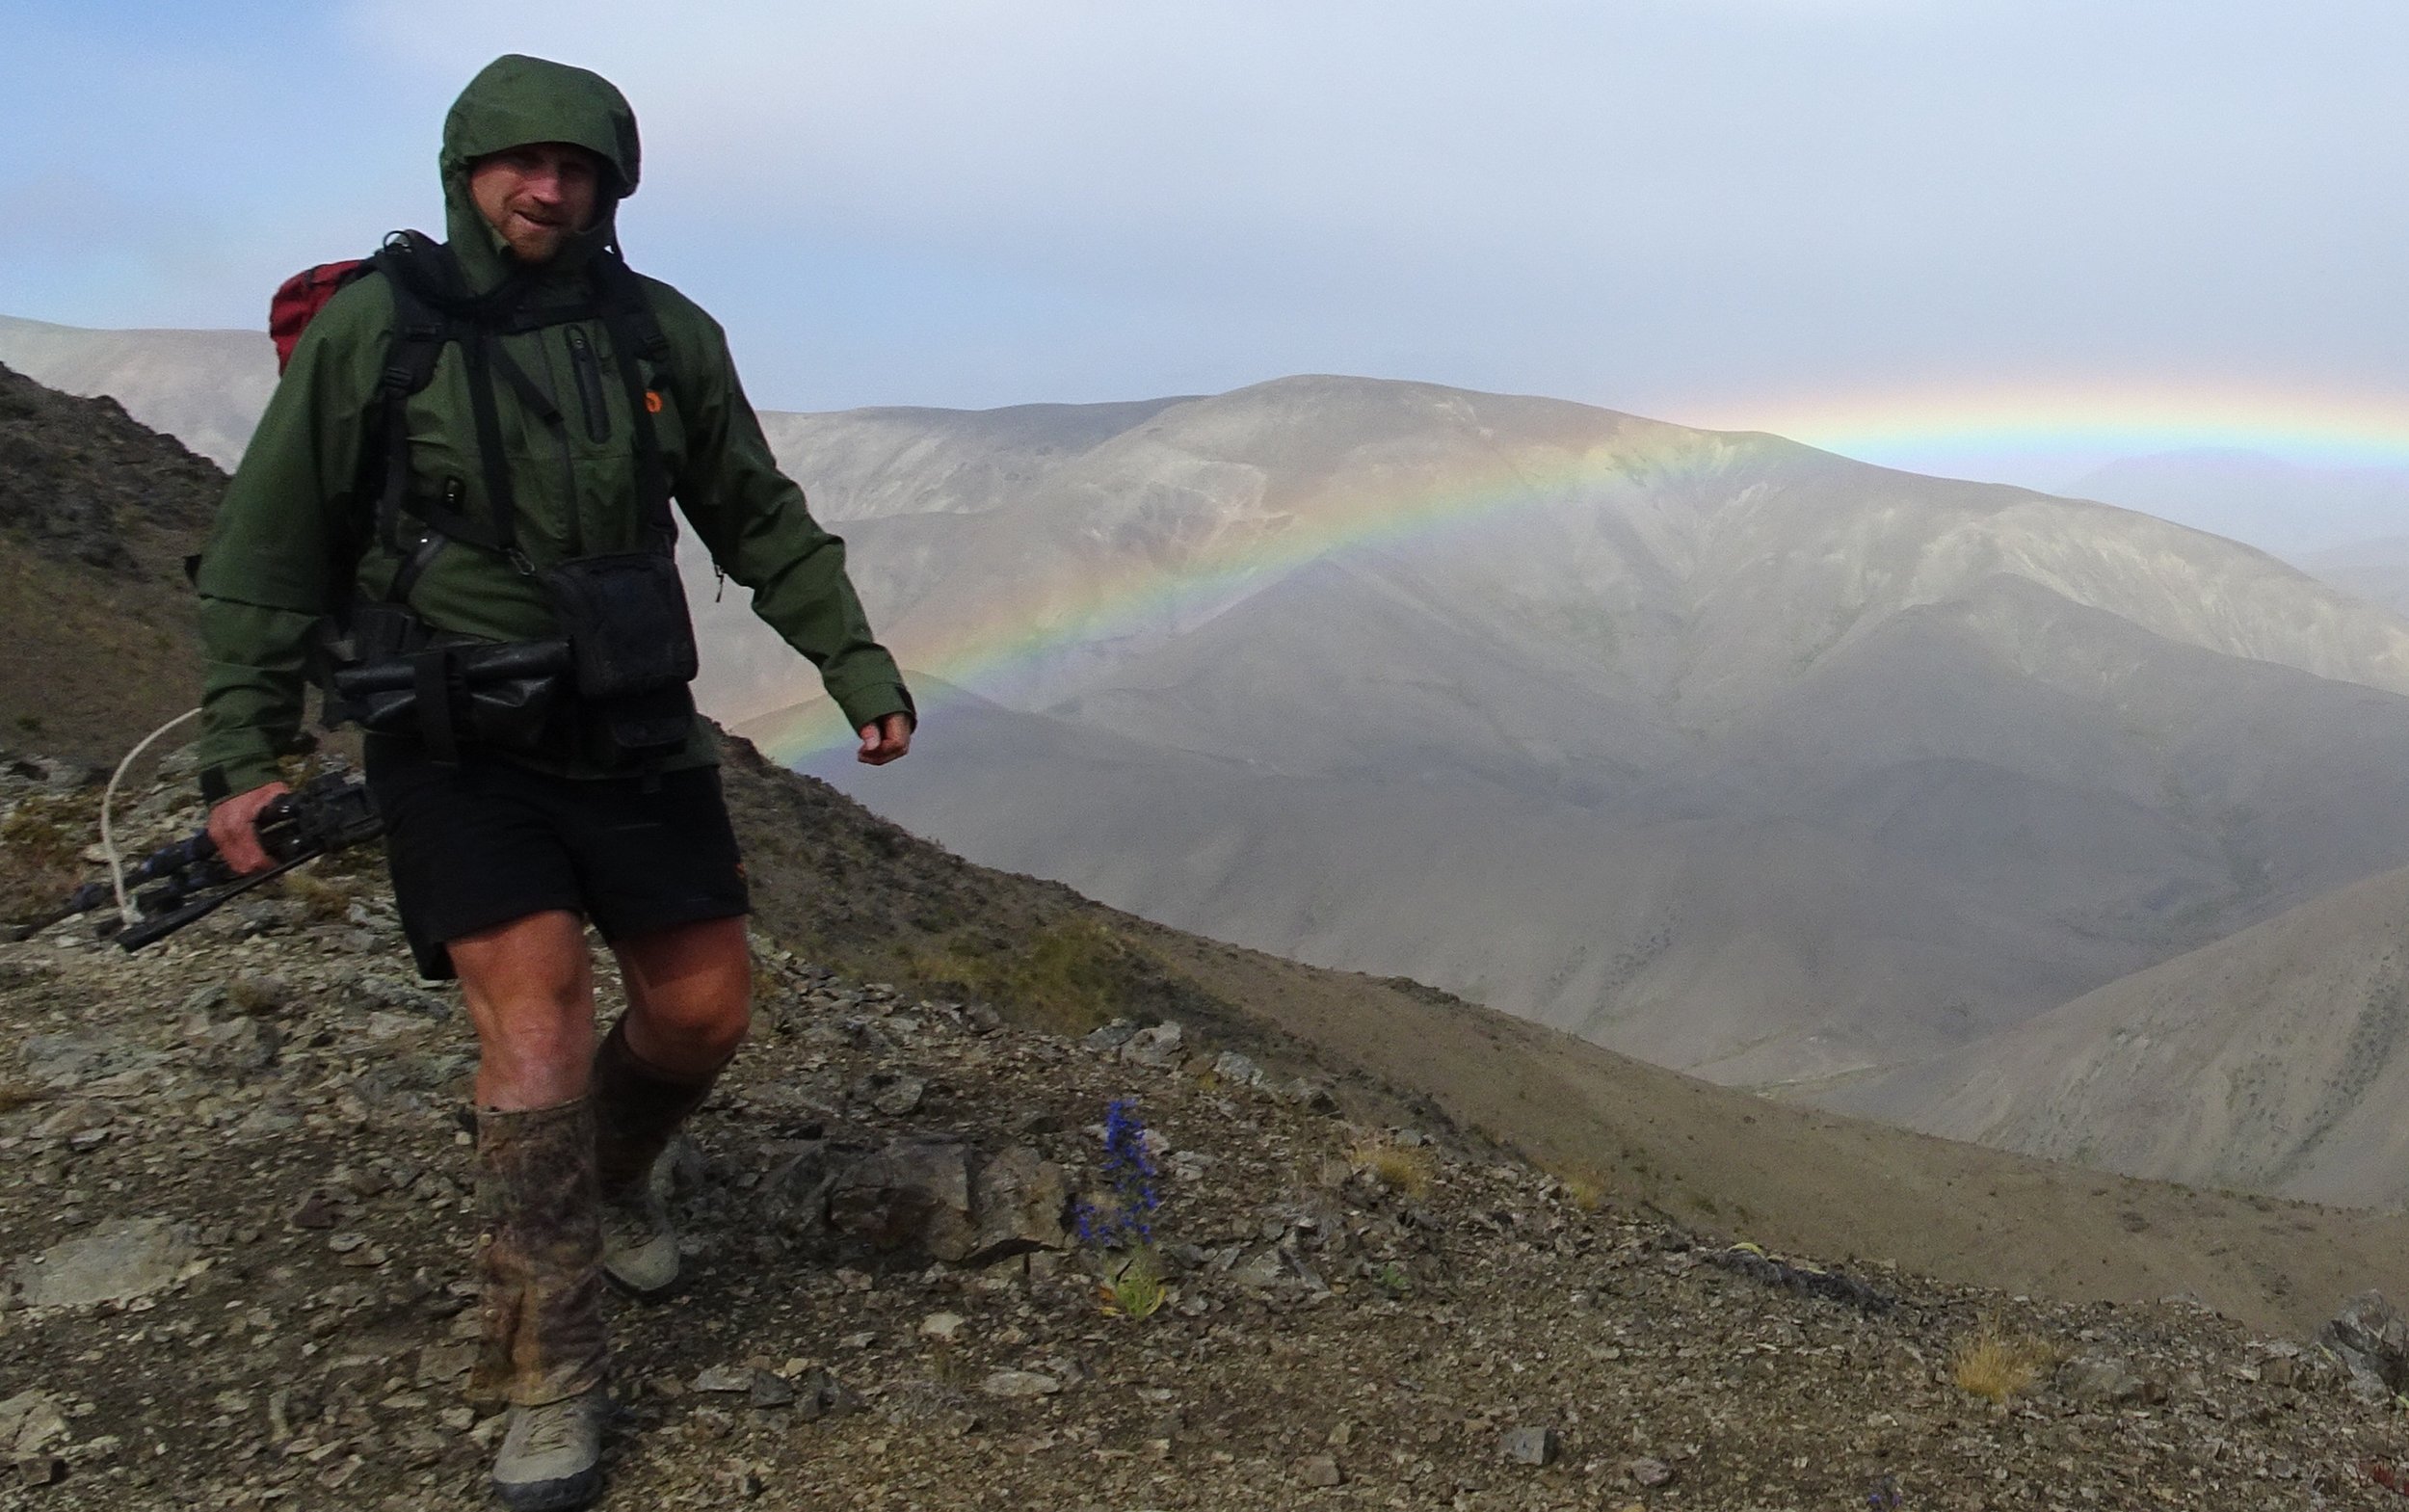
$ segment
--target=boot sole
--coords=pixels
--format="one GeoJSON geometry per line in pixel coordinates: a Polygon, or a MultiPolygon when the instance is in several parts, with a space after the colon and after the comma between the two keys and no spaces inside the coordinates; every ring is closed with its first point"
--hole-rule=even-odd
{"type": "Polygon", "coordinates": [[[649,1304],[669,1299],[680,1290],[685,1279],[682,1273],[658,1286],[649,1287],[639,1287],[623,1278],[605,1264],[602,1268],[603,1278],[612,1290],[636,1302],[649,1304]]]}
{"type": "Polygon", "coordinates": [[[544,1481],[509,1484],[490,1482],[494,1499],[510,1512],[569,1512],[587,1506],[599,1497],[603,1484],[602,1471],[598,1465],[576,1474],[544,1481]]]}

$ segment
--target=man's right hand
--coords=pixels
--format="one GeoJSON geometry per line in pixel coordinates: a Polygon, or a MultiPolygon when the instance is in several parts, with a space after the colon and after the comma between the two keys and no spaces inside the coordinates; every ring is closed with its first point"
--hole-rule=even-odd
{"type": "Polygon", "coordinates": [[[225,864],[238,875],[249,875],[270,869],[275,863],[262,847],[255,830],[257,815],[275,800],[291,792],[287,784],[278,780],[221,801],[209,813],[208,832],[225,864]]]}

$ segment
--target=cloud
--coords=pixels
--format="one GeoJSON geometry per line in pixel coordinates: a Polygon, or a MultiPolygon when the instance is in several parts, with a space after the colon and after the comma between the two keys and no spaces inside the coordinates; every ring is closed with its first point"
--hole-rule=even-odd
{"type": "MultiPolygon", "coordinates": [[[[1831,386],[1859,389],[1984,374],[2286,372],[2343,385],[2409,378],[2409,298],[2391,269],[2409,213],[2388,188],[2409,149],[2392,65],[2409,43],[2409,8],[2336,1],[2283,10],[2239,0],[1663,0],[1144,5],[1085,0],[895,0],[875,6],[362,0],[314,16],[307,70],[264,28],[201,46],[187,29],[111,49],[62,32],[28,70],[57,74],[40,149],[0,172],[0,190],[61,236],[132,243],[192,212],[225,270],[192,281],[195,309],[250,308],[260,281],[434,215],[434,135],[450,94],[497,51],[527,50],[595,66],[626,88],[646,123],[648,182],[622,221],[638,261],[694,291],[731,325],[763,401],[786,406],[1107,397],[1220,387],[1298,369],[1383,372],[1604,401],[1671,415],[1831,386]],[[177,183],[144,182],[95,221],[24,186],[71,160],[60,143],[82,131],[177,154],[177,183]],[[189,68],[215,111],[146,115],[119,71],[189,68]]],[[[0,280],[26,289],[27,235],[0,244],[0,280]]],[[[95,281],[67,317],[93,319],[95,281]]]]}

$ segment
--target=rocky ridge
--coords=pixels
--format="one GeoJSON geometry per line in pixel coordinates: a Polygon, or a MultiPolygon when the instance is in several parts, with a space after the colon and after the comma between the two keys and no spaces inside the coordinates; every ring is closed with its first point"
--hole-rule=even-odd
{"type": "MultiPolygon", "coordinates": [[[[1547,1175],[1442,1123],[1379,1127],[1308,1065],[1275,1073],[1187,1024],[1123,1021],[1075,1038],[1010,1026],[978,1002],[931,998],[839,975],[762,935],[756,1038],[699,1120],[679,1188],[693,1284],[668,1306],[616,1308],[622,1402],[608,1506],[1108,1507],[2381,1507],[2398,1505],[2409,1428],[2394,1406],[2409,1326],[2369,1302],[2326,1345],[2259,1337],[2187,1304],[2072,1306],[1944,1285],[1871,1263],[1835,1268],[1706,1238],[1590,1185],[1547,1175]],[[1117,1099],[1144,1120],[1160,1290],[1076,1236],[1075,1202],[1106,1203],[1102,1123],[1117,1099]]],[[[481,1504],[480,1467],[497,1424],[460,1400],[474,1226],[462,1108],[472,1046],[453,994],[411,982],[374,858],[355,854],[312,880],[230,908],[154,951],[127,958],[78,919],[0,948],[0,1007],[14,1051],[0,1076],[0,1215],[10,1293],[0,1319],[1,1507],[467,1507],[481,1504]]],[[[64,825],[96,797],[75,767],[16,758],[0,774],[0,808],[64,825]]],[[[180,783],[134,796],[133,844],[181,835],[199,819],[180,783]]]]}

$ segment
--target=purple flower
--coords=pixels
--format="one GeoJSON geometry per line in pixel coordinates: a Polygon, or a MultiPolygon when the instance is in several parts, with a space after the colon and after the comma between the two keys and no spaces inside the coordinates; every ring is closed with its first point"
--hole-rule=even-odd
{"type": "Polygon", "coordinates": [[[1150,1216],[1161,1202],[1154,1184],[1158,1170],[1146,1146],[1146,1130],[1132,1101],[1117,1099],[1108,1103],[1104,1128],[1104,1155],[1100,1172],[1111,1196],[1102,1204],[1081,1201],[1075,1208],[1076,1233],[1081,1242],[1102,1249],[1150,1242],[1152,1234],[1150,1216]]]}

